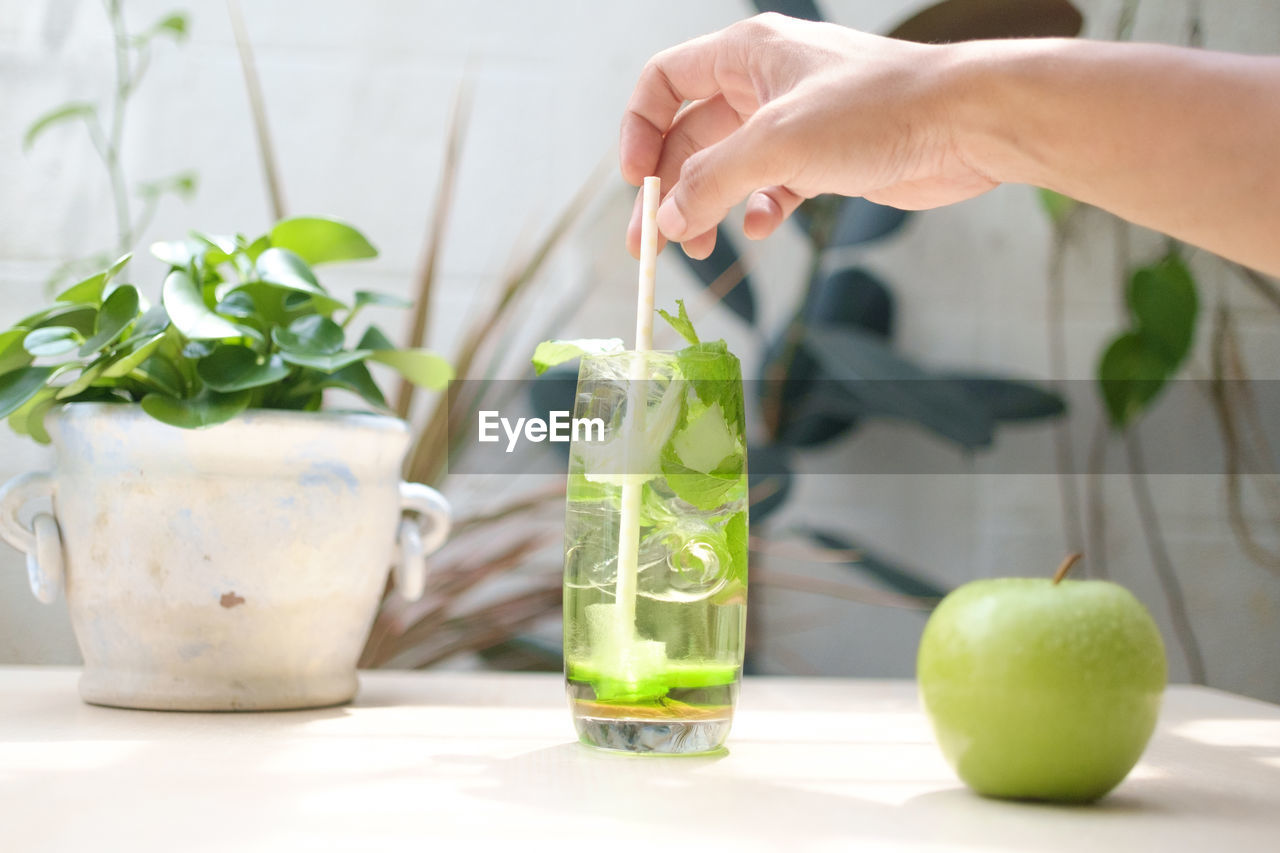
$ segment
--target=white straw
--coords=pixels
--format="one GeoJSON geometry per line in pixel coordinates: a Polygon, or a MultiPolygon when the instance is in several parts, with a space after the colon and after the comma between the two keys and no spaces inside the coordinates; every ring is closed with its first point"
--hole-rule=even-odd
{"type": "MultiPolygon", "coordinates": [[[[635,355],[631,358],[627,423],[624,427],[628,447],[639,447],[647,395],[645,390],[646,360],[642,353],[651,350],[653,321],[657,246],[656,217],[660,194],[660,178],[651,176],[644,179],[636,325],[635,355]]],[[[622,487],[616,584],[617,628],[620,647],[625,649],[634,636],[641,502],[643,485],[649,473],[628,470],[637,461],[628,457],[622,487]]]]}
{"type": "Polygon", "coordinates": [[[641,352],[652,350],[652,339],[658,234],[656,218],[660,195],[660,178],[651,175],[643,180],[643,191],[636,327],[635,350],[641,352]]]}

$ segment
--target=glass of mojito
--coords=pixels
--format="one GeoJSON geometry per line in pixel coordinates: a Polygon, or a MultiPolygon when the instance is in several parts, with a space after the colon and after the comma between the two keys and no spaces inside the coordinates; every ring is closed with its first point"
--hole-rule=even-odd
{"type": "Polygon", "coordinates": [[[568,477],[564,573],[564,651],[568,695],[580,740],[593,747],[639,753],[666,754],[701,753],[720,749],[729,733],[743,660],[746,607],[748,515],[743,395],[739,361],[719,342],[696,344],[678,352],[620,352],[583,356],[579,371],[568,477]]]}

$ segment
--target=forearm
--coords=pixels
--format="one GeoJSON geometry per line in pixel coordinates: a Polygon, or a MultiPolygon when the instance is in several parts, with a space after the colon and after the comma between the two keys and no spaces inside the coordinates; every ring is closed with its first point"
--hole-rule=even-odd
{"type": "Polygon", "coordinates": [[[1171,47],[1080,41],[978,42],[953,46],[954,72],[949,76],[951,123],[960,155],[993,180],[1043,186],[1265,271],[1280,275],[1280,58],[1242,56],[1171,47]]]}

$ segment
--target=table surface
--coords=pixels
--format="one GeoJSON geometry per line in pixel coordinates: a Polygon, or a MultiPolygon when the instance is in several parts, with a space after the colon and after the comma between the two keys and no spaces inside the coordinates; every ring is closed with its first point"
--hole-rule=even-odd
{"type": "Polygon", "coordinates": [[[598,752],[575,743],[559,677],[546,675],[364,672],[359,699],[350,706],[315,711],[224,714],[141,712],[87,706],[77,698],[75,669],[11,667],[0,669],[0,850],[277,851],[297,850],[450,850],[430,843],[455,840],[461,850],[598,849],[604,851],[893,849],[898,850],[1280,850],[1280,707],[1202,688],[1170,687],[1157,731],[1143,760],[1122,786],[1094,807],[1068,807],[985,800],[961,787],[934,746],[911,681],[747,678],[727,755],[685,758],[634,757],[598,752]]]}

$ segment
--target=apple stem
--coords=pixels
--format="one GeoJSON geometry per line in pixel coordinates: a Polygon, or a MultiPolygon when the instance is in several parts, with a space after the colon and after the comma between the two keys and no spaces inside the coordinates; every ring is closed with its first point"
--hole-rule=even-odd
{"type": "Polygon", "coordinates": [[[1082,558],[1082,554],[1078,552],[1074,552],[1067,555],[1054,573],[1052,580],[1053,585],[1057,585],[1064,579],[1076,562],[1082,558]]]}

